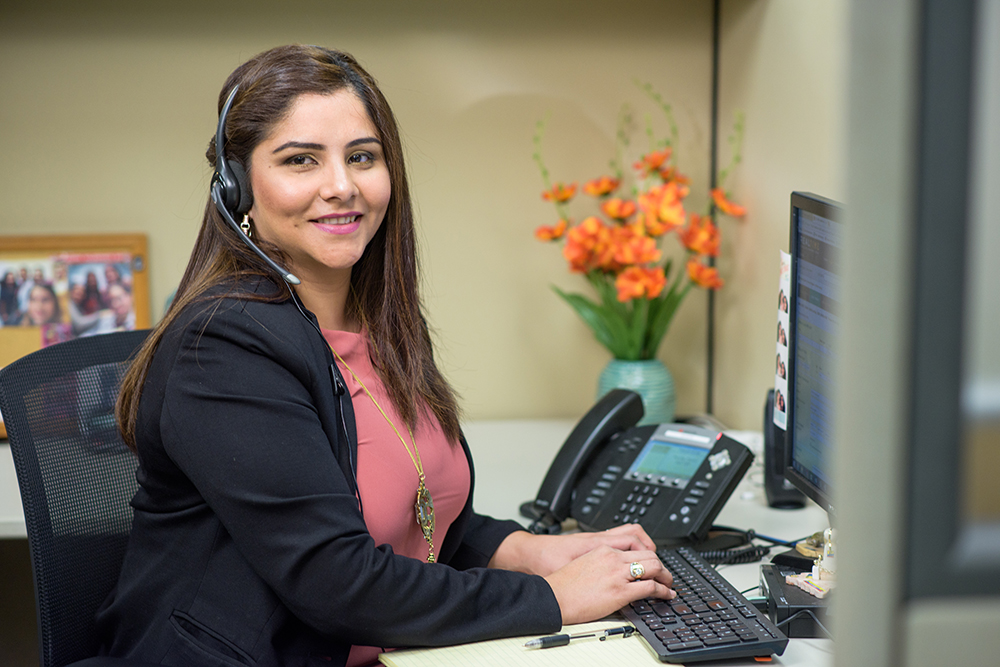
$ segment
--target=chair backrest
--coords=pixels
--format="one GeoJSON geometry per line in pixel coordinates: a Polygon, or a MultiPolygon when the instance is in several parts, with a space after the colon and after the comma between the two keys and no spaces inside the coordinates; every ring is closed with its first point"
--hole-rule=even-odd
{"type": "Polygon", "coordinates": [[[147,337],[147,330],[112,333],[77,339],[44,348],[12,363],[0,371],[0,409],[9,438],[25,516],[36,594],[41,664],[45,667],[59,667],[96,654],[98,648],[94,615],[117,581],[132,521],[131,499],[137,487],[135,475],[138,461],[118,435],[113,409],[128,360],[147,337]]]}

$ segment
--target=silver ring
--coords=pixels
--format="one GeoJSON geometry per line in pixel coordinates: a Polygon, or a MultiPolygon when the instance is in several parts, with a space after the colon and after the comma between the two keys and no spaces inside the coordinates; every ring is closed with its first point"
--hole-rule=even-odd
{"type": "Polygon", "coordinates": [[[630,573],[634,580],[640,580],[645,573],[644,566],[638,562],[633,562],[630,566],[630,573]]]}

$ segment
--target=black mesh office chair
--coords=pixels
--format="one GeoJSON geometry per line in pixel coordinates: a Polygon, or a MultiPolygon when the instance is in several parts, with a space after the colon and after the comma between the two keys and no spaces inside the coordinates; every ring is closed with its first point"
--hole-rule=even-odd
{"type": "Polygon", "coordinates": [[[39,350],[0,370],[0,409],[9,438],[24,510],[35,585],[41,667],[61,667],[79,661],[74,667],[141,664],[117,659],[95,658],[98,648],[93,615],[117,581],[133,517],[129,502],[136,489],[137,460],[118,436],[113,407],[128,360],[146,338],[148,331],[129,331],[77,339],[39,350]]]}

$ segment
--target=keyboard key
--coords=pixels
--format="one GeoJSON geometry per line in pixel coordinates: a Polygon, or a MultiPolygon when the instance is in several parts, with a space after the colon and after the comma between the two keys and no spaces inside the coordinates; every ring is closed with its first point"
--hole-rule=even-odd
{"type": "Polygon", "coordinates": [[[662,602],[658,602],[650,605],[652,611],[662,618],[668,618],[676,615],[674,611],[669,604],[662,602]]]}
{"type": "Polygon", "coordinates": [[[630,605],[634,611],[638,614],[644,614],[652,612],[652,608],[644,601],[635,601],[630,605]]]}
{"type": "Polygon", "coordinates": [[[698,648],[702,648],[705,645],[700,641],[691,641],[689,642],[684,642],[666,645],[667,650],[673,652],[698,648]]]}
{"type": "Polygon", "coordinates": [[[715,646],[732,644],[740,642],[740,639],[734,636],[726,637],[706,638],[703,643],[707,646],[715,646]]]}

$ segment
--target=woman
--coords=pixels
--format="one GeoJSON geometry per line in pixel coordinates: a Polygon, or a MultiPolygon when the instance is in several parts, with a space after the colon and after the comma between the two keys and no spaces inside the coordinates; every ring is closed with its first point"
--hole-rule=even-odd
{"type": "Polygon", "coordinates": [[[7,271],[4,275],[0,288],[0,321],[4,324],[12,324],[17,322],[20,317],[17,298],[18,288],[17,278],[13,271],[7,271]]]}
{"type": "Polygon", "coordinates": [[[97,276],[93,271],[89,271],[86,275],[82,293],[77,302],[81,315],[90,315],[107,308],[107,305],[101,292],[97,276]]]}
{"type": "Polygon", "coordinates": [[[27,309],[21,320],[21,326],[41,326],[45,324],[61,322],[61,311],[56,294],[50,285],[42,283],[35,283],[29,291],[27,309]]]}
{"type": "Polygon", "coordinates": [[[292,289],[256,256],[209,202],[191,259],[169,312],[136,358],[123,385],[118,408],[123,435],[140,459],[133,529],[119,584],[98,616],[109,653],[169,664],[209,665],[370,664],[382,647],[451,644],[508,635],[551,632],[568,623],[597,619],[633,600],[650,596],[672,597],[671,580],[641,528],[631,525],[600,534],[538,537],[471,511],[472,471],[453,392],[436,367],[418,296],[412,213],[396,121],[372,78],[347,54],[315,47],[289,46],[262,53],[235,70],[224,86],[219,105],[239,86],[225,124],[225,146],[211,144],[206,157],[215,164],[217,149],[246,176],[253,201],[241,223],[251,239],[302,281],[292,289]],[[641,563],[645,573],[635,581],[629,572],[631,562],[641,563]]]}

